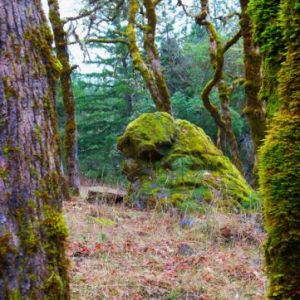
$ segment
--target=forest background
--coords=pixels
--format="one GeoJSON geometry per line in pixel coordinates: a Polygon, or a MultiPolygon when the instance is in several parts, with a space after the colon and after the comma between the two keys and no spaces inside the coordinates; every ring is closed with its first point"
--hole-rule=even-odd
{"type": "MultiPolygon", "coordinates": [[[[142,113],[156,111],[154,103],[146,89],[140,73],[134,69],[127,45],[123,43],[95,43],[91,44],[75,43],[76,37],[88,35],[90,18],[69,22],[66,27],[71,43],[69,47],[71,58],[71,63],[79,67],[74,71],[72,80],[76,105],[76,113],[78,132],[78,148],[80,173],[82,177],[111,184],[124,182],[125,179],[121,173],[122,158],[116,146],[118,136],[122,134],[129,122],[133,120],[142,113]]],[[[158,24],[156,40],[163,69],[171,95],[174,117],[187,120],[201,127],[216,143],[217,135],[217,126],[209,113],[204,106],[199,94],[213,74],[213,68],[209,61],[209,47],[208,36],[204,26],[197,25],[192,17],[187,15],[177,1],[162,1],[157,10],[158,24]]],[[[230,107],[233,124],[233,129],[237,139],[245,176],[252,183],[252,171],[254,159],[250,130],[243,111],[245,104],[245,91],[240,79],[244,77],[243,54],[243,43],[241,39],[226,52],[224,69],[227,82],[230,88],[230,107]]],[[[235,12],[239,11],[239,1],[233,1],[213,0],[211,13],[213,22],[220,36],[222,42],[229,40],[239,29],[239,18],[235,12]],[[222,16],[230,16],[230,20],[222,19],[222,16]]],[[[97,36],[115,38],[115,31],[125,30],[126,23],[122,14],[116,17],[111,21],[108,16],[111,12],[103,12],[104,16],[98,26],[97,36]]],[[[69,18],[83,12],[86,4],[72,1],[66,3],[61,1],[61,13],[63,18],[69,18]]],[[[62,97],[58,88],[58,111],[62,136],[64,136],[64,111],[62,97]]],[[[199,11],[199,1],[182,1],[191,13],[199,11]]],[[[220,108],[220,103],[218,93],[215,89],[211,95],[211,102],[220,108]]],[[[139,43],[142,43],[142,32],[137,31],[139,43]]],[[[44,0],[45,12],[48,4],[44,0]]],[[[229,148],[226,154],[230,156],[229,148]]]]}

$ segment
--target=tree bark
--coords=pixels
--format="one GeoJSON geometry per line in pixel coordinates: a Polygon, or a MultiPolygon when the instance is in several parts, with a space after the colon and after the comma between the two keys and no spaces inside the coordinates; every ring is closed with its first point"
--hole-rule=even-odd
{"type": "Polygon", "coordinates": [[[78,195],[79,193],[80,184],[78,162],[77,126],[76,121],[75,101],[72,86],[72,77],[71,79],[72,68],[70,64],[67,43],[67,36],[64,28],[64,24],[61,19],[59,9],[59,5],[57,0],[48,0],[49,10],[49,17],[53,30],[56,49],[57,56],[62,66],[62,71],[60,75],[61,83],[61,87],[64,106],[65,116],[64,148],[65,150],[65,159],[67,170],[69,187],[74,195],[78,195]]]}
{"type": "Polygon", "coordinates": [[[57,124],[55,102],[55,83],[60,71],[60,64],[51,52],[52,37],[42,10],[40,1],[34,0],[0,0],[0,158],[0,299],[69,299],[68,278],[67,274],[68,262],[65,255],[65,243],[67,231],[61,211],[63,198],[60,150],[60,141],[57,124]]]}
{"type": "Polygon", "coordinates": [[[147,0],[143,1],[146,12],[147,25],[143,27],[140,26],[144,33],[144,47],[146,54],[146,61],[143,57],[137,45],[136,26],[136,19],[139,8],[139,4],[137,0],[130,0],[129,9],[129,15],[127,33],[129,45],[129,50],[134,66],[140,73],[158,110],[172,114],[171,99],[168,87],[161,68],[159,57],[155,44],[156,20],[155,8],[159,1],[147,0]]]}
{"type": "Polygon", "coordinates": [[[261,193],[264,199],[264,211],[265,227],[268,234],[268,239],[265,247],[266,267],[269,281],[267,295],[267,299],[289,299],[293,300],[300,299],[300,183],[300,82],[300,37],[299,33],[300,23],[300,16],[299,1],[293,0],[282,0],[279,6],[276,0],[267,2],[261,0],[251,1],[251,14],[254,21],[256,38],[260,45],[263,58],[263,74],[265,78],[270,78],[275,75],[277,80],[271,82],[272,88],[264,84],[261,92],[264,96],[268,95],[267,100],[268,106],[277,107],[277,111],[273,115],[264,144],[260,151],[259,173],[261,193]],[[270,70],[269,66],[270,62],[274,65],[270,70]],[[272,19],[271,23],[266,20],[272,19]],[[285,52],[280,54],[281,50],[285,52]]]}
{"type": "Polygon", "coordinates": [[[249,0],[240,0],[241,12],[240,25],[243,38],[244,56],[245,82],[246,104],[244,110],[244,114],[246,115],[251,132],[254,154],[254,167],[253,171],[254,179],[254,185],[257,185],[257,169],[258,159],[257,154],[265,136],[266,132],[267,121],[265,105],[259,95],[262,80],[261,73],[261,58],[258,47],[255,43],[252,34],[253,30],[250,17],[247,10],[248,8],[249,0]]]}
{"type": "Polygon", "coordinates": [[[210,58],[214,71],[214,76],[206,85],[202,91],[200,96],[203,102],[205,107],[209,112],[213,118],[219,129],[219,133],[218,135],[220,139],[218,142],[222,149],[220,150],[225,151],[226,141],[223,140],[228,137],[228,144],[229,144],[233,162],[240,172],[243,174],[243,168],[239,153],[238,144],[233,131],[230,110],[229,106],[230,102],[229,95],[229,90],[224,78],[224,74],[223,70],[224,64],[224,54],[240,37],[241,33],[239,32],[223,46],[222,45],[216,29],[210,19],[209,10],[209,0],[201,0],[201,12],[196,17],[196,23],[201,26],[205,26],[207,32],[209,37],[210,58]],[[210,94],[215,85],[218,89],[218,91],[222,109],[222,114],[215,105],[210,102],[210,94]]]}

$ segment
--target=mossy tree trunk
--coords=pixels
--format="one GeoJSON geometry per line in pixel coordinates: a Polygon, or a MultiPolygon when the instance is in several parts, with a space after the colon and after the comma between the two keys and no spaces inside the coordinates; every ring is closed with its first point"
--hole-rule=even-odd
{"type": "Polygon", "coordinates": [[[61,19],[59,9],[59,5],[57,0],[48,0],[49,10],[49,17],[53,30],[56,49],[57,56],[62,65],[62,71],[60,75],[61,83],[61,87],[64,106],[65,116],[64,148],[65,150],[65,159],[67,170],[69,187],[71,188],[72,193],[79,194],[80,182],[79,178],[78,157],[77,132],[75,105],[75,101],[72,86],[72,77],[71,79],[72,68],[70,64],[67,43],[67,36],[64,28],[64,24],[61,19]]]}
{"type": "Polygon", "coordinates": [[[258,44],[262,60],[262,67],[263,71],[261,88],[259,94],[259,98],[262,103],[266,103],[267,118],[271,119],[281,106],[281,100],[278,93],[278,73],[285,56],[285,42],[284,42],[282,29],[278,18],[280,9],[280,0],[272,1],[250,0],[248,6],[248,10],[251,16],[253,22],[254,42],[258,44]]]}
{"type": "Polygon", "coordinates": [[[249,0],[240,0],[241,12],[240,25],[243,38],[244,58],[245,77],[245,81],[246,105],[244,109],[244,113],[247,118],[251,133],[255,160],[253,172],[255,185],[257,185],[257,153],[262,143],[266,133],[266,124],[267,122],[265,105],[259,95],[261,84],[261,58],[258,47],[254,41],[252,34],[252,26],[250,17],[247,10],[248,8],[249,0]]]}
{"type": "Polygon", "coordinates": [[[66,258],[64,249],[67,232],[61,212],[63,198],[60,150],[60,141],[57,124],[54,92],[56,79],[59,75],[60,65],[51,52],[52,37],[41,8],[41,2],[36,0],[0,0],[0,123],[0,299],[69,299],[68,279],[67,272],[68,262],[66,258]]]}
{"type": "Polygon", "coordinates": [[[130,0],[129,5],[129,12],[127,33],[129,46],[129,50],[134,66],[140,73],[158,110],[158,111],[167,112],[172,114],[171,101],[170,93],[165,79],[163,74],[158,52],[155,43],[155,38],[157,21],[156,12],[156,7],[160,1],[150,0],[144,0],[143,5],[147,22],[145,26],[138,24],[136,20],[140,6],[138,0],[130,0]],[[136,31],[137,26],[143,31],[144,37],[144,49],[146,54],[146,58],[144,58],[138,46],[136,31]]]}
{"type": "Polygon", "coordinates": [[[243,173],[243,169],[236,138],[233,131],[230,109],[230,100],[229,89],[225,79],[225,75],[223,70],[224,64],[224,55],[228,49],[238,41],[241,36],[241,32],[240,31],[223,46],[214,25],[210,19],[209,8],[209,0],[201,0],[201,11],[196,17],[196,23],[201,26],[205,26],[207,32],[209,37],[210,58],[214,71],[213,77],[206,85],[201,92],[200,96],[203,102],[205,107],[209,112],[213,118],[219,129],[219,135],[220,139],[219,144],[224,152],[227,142],[223,140],[228,138],[228,144],[229,144],[233,162],[242,174],[243,173]],[[210,93],[214,87],[217,87],[221,104],[222,112],[220,112],[216,106],[210,102],[210,93]]]}
{"type": "Polygon", "coordinates": [[[261,48],[264,61],[264,78],[271,78],[276,76],[276,80],[269,85],[263,85],[261,93],[266,99],[270,110],[273,114],[265,142],[260,151],[260,163],[259,170],[261,191],[264,198],[264,207],[265,225],[268,235],[265,251],[267,269],[269,280],[267,299],[300,299],[300,182],[300,59],[300,5],[298,0],[282,0],[279,5],[278,1],[257,1],[251,0],[251,12],[255,25],[255,34],[261,48]],[[271,18],[271,23],[265,22],[271,18]],[[271,69],[269,63],[273,64],[271,69]]]}

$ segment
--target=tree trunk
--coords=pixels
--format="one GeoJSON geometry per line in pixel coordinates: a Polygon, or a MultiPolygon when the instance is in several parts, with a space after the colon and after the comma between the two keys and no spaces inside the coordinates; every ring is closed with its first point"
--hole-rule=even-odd
{"type": "Polygon", "coordinates": [[[259,167],[260,186],[264,201],[264,213],[265,225],[268,236],[265,251],[267,271],[269,280],[267,296],[268,299],[289,299],[293,300],[300,299],[300,183],[300,63],[300,37],[299,33],[300,19],[299,0],[282,0],[280,6],[274,1],[264,2],[266,1],[251,1],[251,11],[256,29],[255,33],[263,54],[264,64],[264,75],[266,79],[276,75],[276,80],[272,82],[272,89],[268,86],[263,86],[262,93],[270,96],[267,100],[268,106],[277,107],[277,111],[272,118],[265,142],[261,149],[259,167]],[[287,51],[279,60],[281,51],[287,51]],[[272,69],[268,68],[270,61],[274,65],[272,69]],[[273,22],[267,22],[269,16],[273,22]],[[274,68],[280,72],[273,73],[274,68]],[[268,94],[272,90],[275,95],[268,94]],[[276,98],[278,103],[273,103],[276,98]],[[276,43],[273,42],[276,35],[276,43]],[[279,35],[283,33],[283,38],[279,35]]]}
{"type": "Polygon", "coordinates": [[[235,135],[233,130],[231,114],[230,109],[230,99],[228,86],[224,79],[224,74],[222,74],[219,82],[217,86],[222,110],[222,116],[224,121],[225,127],[226,128],[222,129],[224,132],[223,136],[229,140],[224,142],[226,146],[226,142],[228,142],[229,143],[233,162],[241,172],[243,175],[243,169],[242,162],[240,158],[238,143],[235,135]]]}
{"type": "Polygon", "coordinates": [[[78,162],[77,128],[76,124],[75,103],[72,87],[72,81],[71,77],[72,69],[69,62],[69,57],[67,45],[67,36],[64,30],[64,25],[60,17],[58,0],[48,0],[49,10],[49,17],[53,30],[57,56],[62,66],[62,71],[60,76],[65,115],[65,131],[64,140],[65,158],[68,176],[68,183],[72,193],[78,195],[80,186],[78,162]]]}
{"type": "Polygon", "coordinates": [[[241,9],[242,11],[240,23],[243,38],[244,52],[245,79],[246,105],[244,112],[248,120],[252,135],[254,150],[256,154],[265,136],[266,128],[266,113],[263,102],[259,98],[259,92],[261,84],[261,58],[258,47],[254,42],[252,35],[252,27],[250,18],[247,11],[249,0],[240,0],[241,9]]]}
{"type": "Polygon", "coordinates": [[[147,54],[147,62],[151,69],[152,70],[160,99],[159,101],[162,103],[165,109],[163,109],[171,114],[171,98],[170,94],[162,69],[158,52],[155,42],[157,22],[156,9],[157,1],[156,5],[153,0],[145,0],[143,1],[146,12],[147,24],[144,31],[144,48],[147,54]]]}
{"type": "Polygon", "coordinates": [[[259,98],[259,93],[261,85],[261,58],[258,47],[255,43],[252,34],[253,30],[250,17],[247,11],[249,2],[249,0],[240,0],[241,12],[240,24],[243,38],[244,56],[245,80],[246,105],[244,109],[244,113],[246,116],[251,132],[254,154],[254,166],[253,170],[254,180],[254,185],[257,186],[258,182],[257,170],[258,160],[257,153],[262,143],[266,133],[266,127],[267,123],[266,112],[263,101],[259,98]]]}
{"type": "Polygon", "coordinates": [[[219,129],[219,136],[218,144],[223,152],[226,147],[226,142],[229,144],[233,162],[240,172],[243,174],[243,168],[239,153],[238,144],[233,131],[229,103],[230,105],[229,92],[228,87],[224,79],[224,74],[223,70],[224,66],[224,54],[233,44],[237,42],[240,37],[240,31],[223,46],[222,45],[218,34],[210,18],[209,5],[209,0],[201,0],[201,10],[195,19],[197,24],[201,26],[205,26],[209,39],[210,60],[214,71],[213,77],[205,86],[202,91],[200,96],[203,102],[205,107],[209,112],[217,125],[219,129]],[[214,87],[218,87],[218,92],[222,109],[222,113],[214,104],[210,103],[210,93],[214,87]],[[228,141],[226,141],[227,137],[228,141]]]}
{"type": "Polygon", "coordinates": [[[129,5],[129,12],[127,33],[129,46],[129,50],[134,66],[140,73],[148,89],[152,99],[154,102],[158,111],[167,112],[172,115],[171,99],[168,87],[163,74],[155,44],[156,20],[155,8],[158,2],[156,4],[152,1],[145,0],[143,3],[146,10],[147,25],[142,27],[144,34],[144,46],[146,54],[146,62],[143,57],[137,43],[136,28],[136,18],[139,8],[139,2],[136,0],[130,0],[129,5]]]}
{"type": "Polygon", "coordinates": [[[60,150],[60,141],[58,133],[54,95],[55,83],[60,71],[60,63],[52,55],[50,45],[52,41],[51,34],[42,11],[40,1],[34,0],[0,0],[0,158],[0,299],[69,299],[67,268],[68,264],[64,248],[67,231],[61,211],[63,198],[60,150]]]}

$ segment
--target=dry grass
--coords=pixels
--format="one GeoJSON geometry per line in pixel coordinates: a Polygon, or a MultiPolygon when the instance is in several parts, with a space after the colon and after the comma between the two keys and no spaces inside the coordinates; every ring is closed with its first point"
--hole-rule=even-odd
{"type": "Polygon", "coordinates": [[[121,206],[95,205],[89,205],[80,198],[72,202],[67,203],[65,207],[65,214],[70,230],[68,252],[72,262],[71,279],[72,299],[133,299],[137,300],[144,299],[210,299],[227,300],[240,299],[264,299],[265,279],[261,264],[261,244],[264,238],[261,227],[259,215],[231,215],[218,213],[211,208],[204,215],[180,216],[174,213],[166,213],[154,211],[139,211],[121,206]],[[182,226],[182,219],[187,221],[187,226],[182,226]]]}

